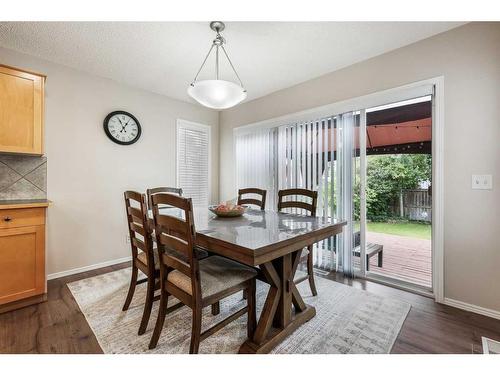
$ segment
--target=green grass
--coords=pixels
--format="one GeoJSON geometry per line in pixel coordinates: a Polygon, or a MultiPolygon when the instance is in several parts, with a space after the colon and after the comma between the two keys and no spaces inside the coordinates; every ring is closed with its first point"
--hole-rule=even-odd
{"type": "Polygon", "coordinates": [[[431,224],[404,222],[367,222],[367,231],[370,232],[383,233],[408,237],[424,239],[431,239],[431,224]]]}

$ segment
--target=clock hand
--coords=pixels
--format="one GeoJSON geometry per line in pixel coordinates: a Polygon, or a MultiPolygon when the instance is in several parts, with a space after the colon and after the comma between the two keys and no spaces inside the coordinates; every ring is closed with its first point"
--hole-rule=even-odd
{"type": "Polygon", "coordinates": [[[125,129],[125,128],[127,124],[123,125],[124,124],[120,122],[122,126],[122,130],[121,128],[120,133],[126,130],[125,129]]]}
{"type": "Polygon", "coordinates": [[[123,132],[126,125],[123,124],[119,117],[117,117],[117,118],[119,122],[122,127],[122,129],[120,131],[121,134],[123,132]]]}

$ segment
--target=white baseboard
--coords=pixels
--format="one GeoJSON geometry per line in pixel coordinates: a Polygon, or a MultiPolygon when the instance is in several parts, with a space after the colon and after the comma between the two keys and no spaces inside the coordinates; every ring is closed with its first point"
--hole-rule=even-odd
{"type": "Polygon", "coordinates": [[[456,300],[448,298],[444,298],[444,304],[450,306],[482,315],[494,318],[500,320],[500,311],[495,310],[486,308],[471,304],[456,300]]]}
{"type": "Polygon", "coordinates": [[[117,264],[131,260],[131,256],[121,258],[108,261],[78,268],[71,269],[66,271],[59,272],[50,274],[47,276],[47,280],[50,280],[71,275],[100,268],[117,264]]]}

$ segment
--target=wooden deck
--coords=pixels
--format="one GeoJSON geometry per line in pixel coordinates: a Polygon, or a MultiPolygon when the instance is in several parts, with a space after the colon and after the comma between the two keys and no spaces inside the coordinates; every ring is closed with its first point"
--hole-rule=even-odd
{"type": "MultiPolygon", "coordinates": [[[[383,245],[383,267],[377,267],[378,256],[376,255],[370,259],[370,273],[377,274],[398,279],[426,287],[432,287],[432,266],[431,241],[429,240],[371,232],[367,232],[367,243],[373,243],[383,245]]],[[[355,268],[359,269],[360,265],[360,258],[355,256],[353,259],[355,268]]],[[[330,255],[336,256],[334,253],[330,255]]]]}
{"type": "MultiPolygon", "coordinates": [[[[386,276],[393,277],[428,287],[432,287],[432,274],[431,241],[429,240],[392,235],[380,233],[367,232],[367,242],[380,244],[383,245],[383,268],[377,267],[377,257],[372,257],[370,261],[370,272],[386,276]]],[[[355,261],[360,261],[356,258],[355,261]]]]}

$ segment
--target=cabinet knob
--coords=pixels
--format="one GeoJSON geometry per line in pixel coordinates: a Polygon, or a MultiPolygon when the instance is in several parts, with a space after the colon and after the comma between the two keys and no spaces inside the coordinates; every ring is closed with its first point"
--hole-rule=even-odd
{"type": "Polygon", "coordinates": [[[13,219],[11,217],[7,216],[5,218],[4,216],[4,221],[7,222],[11,221],[13,219]]]}

